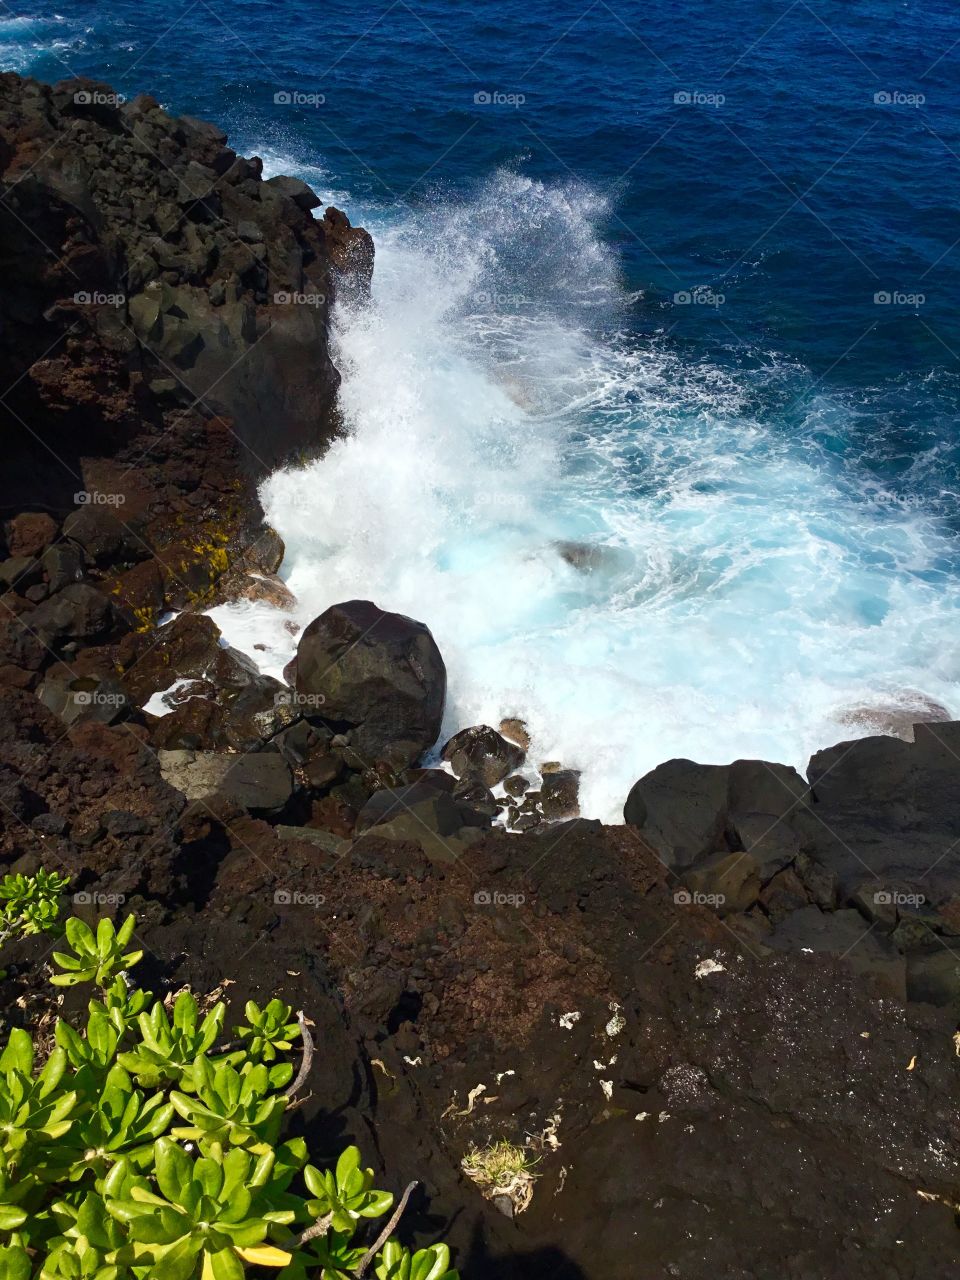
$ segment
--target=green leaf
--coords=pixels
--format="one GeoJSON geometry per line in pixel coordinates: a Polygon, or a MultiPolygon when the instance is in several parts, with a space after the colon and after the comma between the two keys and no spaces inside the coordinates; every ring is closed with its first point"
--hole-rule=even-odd
{"type": "Polygon", "coordinates": [[[193,1162],[180,1145],[171,1139],[160,1137],[155,1144],[155,1171],[158,1185],[162,1193],[169,1201],[176,1203],[183,1188],[192,1180],[194,1167],[193,1162]]]}

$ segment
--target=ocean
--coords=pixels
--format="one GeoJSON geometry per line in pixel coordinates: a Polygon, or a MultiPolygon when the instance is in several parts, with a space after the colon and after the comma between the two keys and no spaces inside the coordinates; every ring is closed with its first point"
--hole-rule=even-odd
{"type": "MultiPolygon", "coordinates": [[[[262,155],[269,173],[295,173],[375,235],[377,263],[372,305],[337,311],[334,338],[347,434],[320,462],[272,475],[263,486],[264,508],[288,546],[283,570],[304,623],[334,601],[363,596],[429,624],[449,666],[448,730],[520,715],[533,731],[532,760],[556,759],[581,770],[585,814],[616,821],[632,781],[665,759],[761,757],[803,767],[811,751],[932,703],[960,718],[960,10],[942,0],[756,0],[720,6],[668,0],[548,4],[403,0],[371,4],[199,0],[48,4],[17,1],[0,9],[0,66],[54,81],[77,73],[102,78],[127,97],[149,91],[170,111],[216,120],[239,152],[262,155]]],[[[295,644],[276,611],[246,603],[215,611],[226,636],[278,673],[295,644]]]]}

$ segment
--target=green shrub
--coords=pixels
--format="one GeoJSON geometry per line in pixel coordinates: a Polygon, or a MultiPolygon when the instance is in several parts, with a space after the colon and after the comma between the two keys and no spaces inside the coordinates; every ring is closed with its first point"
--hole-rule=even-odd
{"type": "MultiPolygon", "coordinates": [[[[248,1269],[273,1268],[279,1280],[334,1280],[363,1275],[382,1280],[459,1280],[443,1243],[413,1254],[391,1238],[412,1186],[369,1248],[356,1240],[365,1220],[381,1219],[393,1209],[393,1194],[376,1189],[356,1147],[346,1148],[332,1171],[311,1166],[303,1139],[281,1140],[284,1117],[312,1062],[313,1047],[304,1018],[275,998],[262,1009],[251,1000],[230,1044],[219,1046],[227,1010],[222,1001],[203,1014],[190,991],[180,992],[170,1012],[149,993],[132,986],[127,972],[143,954],[128,948],[136,925],[132,915],[118,928],[102,919],[95,932],[74,917],[65,922],[70,951],[54,953],[55,985],[95,984],[84,1028],[57,1020],[54,1047],[38,1071],[38,1050],[27,1031],[13,1028],[0,1057],[0,1280],[243,1280],[248,1269]],[[295,1083],[289,1053],[299,1047],[303,1061],[295,1083]]],[[[34,889],[13,883],[6,898],[17,921],[44,897],[34,889]]]]}
{"type": "Polygon", "coordinates": [[[33,877],[20,874],[6,874],[0,884],[0,943],[14,937],[49,932],[59,927],[59,899],[69,883],[68,878],[41,868],[33,877]]]}

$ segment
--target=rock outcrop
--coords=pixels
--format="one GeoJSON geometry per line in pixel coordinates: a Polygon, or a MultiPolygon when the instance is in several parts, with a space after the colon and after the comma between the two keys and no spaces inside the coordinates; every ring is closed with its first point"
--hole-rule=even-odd
{"type": "MultiPolygon", "coordinates": [[[[62,521],[79,503],[87,505],[64,531],[98,567],[112,567],[110,587],[139,627],[153,623],[163,608],[205,601],[258,534],[261,518],[254,482],[280,461],[322,448],[337,431],[337,374],[330,358],[326,331],[339,277],[356,293],[368,285],[374,252],[370,238],[334,209],[318,221],[310,212],[321,200],[296,179],[263,179],[260,159],[239,157],[216,126],[167,114],[148,96],[124,104],[104,85],[75,79],[51,87],[7,73],[0,76],[0,332],[4,466],[0,475],[0,518],[62,521]],[[154,576],[130,568],[144,559],[154,560],[154,576]]],[[[7,526],[9,555],[38,554],[37,533],[7,526]]],[[[63,534],[39,532],[50,544],[63,534]]]]}

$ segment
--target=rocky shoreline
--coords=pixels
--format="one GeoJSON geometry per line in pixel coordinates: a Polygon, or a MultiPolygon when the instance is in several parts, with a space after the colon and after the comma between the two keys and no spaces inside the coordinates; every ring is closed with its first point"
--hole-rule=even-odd
{"type": "MultiPolygon", "coordinates": [[[[956,1273],[960,966],[960,723],[916,724],[912,741],[872,736],[819,751],[805,776],[776,763],[668,761],[635,783],[619,827],[577,816],[577,775],[557,762],[527,762],[523,723],[464,727],[425,768],[440,731],[446,684],[444,660],[426,626],[359,598],[336,605],[305,629],[281,682],[226,645],[205,609],[247,595],[285,604],[281,539],[264,525],[255,486],[274,465],[321,452],[339,430],[327,325],[336,290],[368,290],[374,257],[371,239],[294,178],[263,179],[260,161],[237,156],[214,125],[169,116],[149,97],[122,104],[107,86],[79,80],[52,87],[0,75],[0,376],[5,452],[0,482],[0,850],[8,870],[54,869],[71,876],[78,914],[136,910],[154,990],[235,988],[234,997],[278,995],[311,1015],[320,1052],[298,1122],[320,1156],[356,1140],[388,1186],[422,1183],[404,1228],[421,1243],[445,1236],[465,1277],[948,1277],[956,1273]],[[523,1195],[486,1197],[462,1163],[471,1146],[504,1139],[528,1149],[532,1173],[523,1195]]],[[[44,949],[26,939],[0,992],[6,1026],[39,1017],[34,978],[44,949]]]]}

